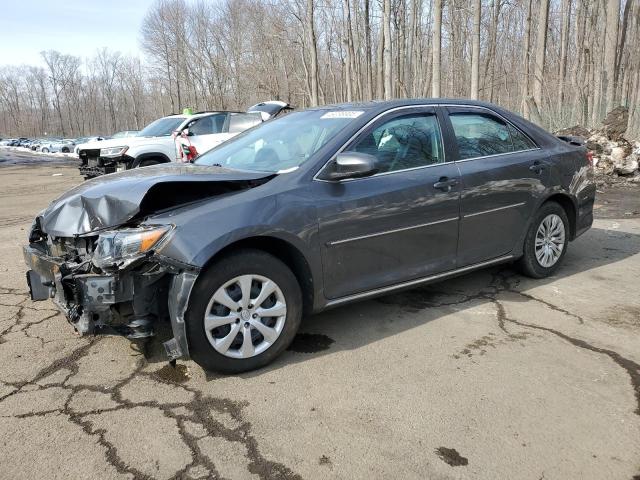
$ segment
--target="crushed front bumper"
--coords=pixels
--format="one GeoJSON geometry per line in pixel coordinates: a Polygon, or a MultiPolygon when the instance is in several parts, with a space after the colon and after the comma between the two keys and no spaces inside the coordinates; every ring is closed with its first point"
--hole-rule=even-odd
{"type": "Polygon", "coordinates": [[[79,169],[81,175],[87,178],[92,178],[103,175],[117,172],[124,171],[130,168],[131,162],[128,157],[109,158],[103,157],[90,157],[83,159],[79,169]]]}
{"type": "Polygon", "coordinates": [[[50,256],[29,244],[22,249],[28,269],[27,280],[32,300],[36,301],[52,299],[80,335],[114,332],[133,338],[152,336],[155,323],[169,316],[174,337],[164,344],[169,359],[188,358],[189,352],[184,320],[190,294],[198,274],[197,269],[178,269],[173,265],[156,262],[149,262],[141,268],[130,270],[120,270],[112,274],[74,274],[62,259],[50,256]]]}

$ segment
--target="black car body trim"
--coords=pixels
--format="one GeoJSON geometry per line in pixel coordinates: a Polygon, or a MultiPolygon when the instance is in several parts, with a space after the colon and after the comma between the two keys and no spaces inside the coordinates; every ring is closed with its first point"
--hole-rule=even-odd
{"type": "MultiPolygon", "coordinates": [[[[453,217],[421,224],[390,230],[383,231],[361,236],[348,238],[331,242],[330,241],[330,245],[337,245],[354,241],[385,235],[396,233],[404,231],[426,227],[440,224],[453,221],[458,221],[460,217],[453,217]]],[[[502,207],[505,208],[510,208],[508,207],[502,207]]]]}
{"type": "Polygon", "coordinates": [[[516,257],[513,255],[506,255],[501,257],[453,270],[392,285],[381,288],[374,289],[343,297],[330,300],[325,306],[332,307],[366,298],[383,294],[424,284],[430,282],[451,277],[474,270],[497,264],[508,262],[516,257]]]}
{"type": "Polygon", "coordinates": [[[519,207],[525,205],[525,202],[521,202],[517,203],[494,208],[492,209],[476,212],[471,213],[464,215],[464,218],[467,218],[485,214],[494,212],[511,208],[514,208],[519,207]]]}

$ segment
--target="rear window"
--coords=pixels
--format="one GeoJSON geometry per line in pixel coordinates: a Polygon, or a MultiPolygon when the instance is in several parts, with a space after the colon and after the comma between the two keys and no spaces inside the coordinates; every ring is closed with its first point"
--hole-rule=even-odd
{"type": "Polygon", "coordinates": [[[451,113],[449,116],[455,133],[460,159],[468,159],[502,154],[531,149],[536,147],[530,139],[516,128],[502,120],[489,114],[475,113],[451,113]]]}
{"type": "Polygon", "coordinates": [[[254,113],[243,113],[231,114],[229,121],[229,133],[239,133],[244,131],[262,122],[262,118],[260,112],[254,113]]]}

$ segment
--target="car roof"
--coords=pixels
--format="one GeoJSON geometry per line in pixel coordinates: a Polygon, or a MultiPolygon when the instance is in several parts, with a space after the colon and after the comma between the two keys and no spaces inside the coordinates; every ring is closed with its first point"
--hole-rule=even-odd
{"type": "Polygon", "coordinates": [[[417,105],[449,105],[476,106],[502,110],[499,106],[486,102],[475,100],[460,98],[418,98],[414,99],[378,100],[364,102],[356,102],[333,104],[309,108],[312,110],[364,110],[368,112],[379,111],[383,111],[394,108],[399,107],[417,105]]]}

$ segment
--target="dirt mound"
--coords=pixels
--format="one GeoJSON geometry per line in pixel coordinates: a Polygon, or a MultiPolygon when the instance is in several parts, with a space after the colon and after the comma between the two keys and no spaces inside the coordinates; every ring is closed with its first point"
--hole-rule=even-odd
{"type": "Polygon", "coordinates": [[[619,106],[608,112],[602,123],[601,131],[611,140],[618,140],[622,138],[628,126],[628,119],[629,113],[627,107],[619,106]]]}
{"type": "Polygon", "coordinates": [[[591,131],[585,127],[580,125],[576,125],[571,127],[565,128],[556,132],[555,131],[555,135],[562,136],[575,136],[587,138],[591,135],[591,131]]]}
{"type": "Polygon", "coordinates": [[[586,147],[593,153],[594,165],[597,174],[624,177],[631,181],[640,181],[640,174],[638,170],[640,157],[640,142],[633,144],[624,137],[628,121],[628,111],[626,107],[619,106],[610,111],[606,116],[599,127],[594,129],[589,129],[580,125],[569,127],[555,132],[555,135],[571,137],[575,136],[584,138],[586,142],[586,147]]]}

